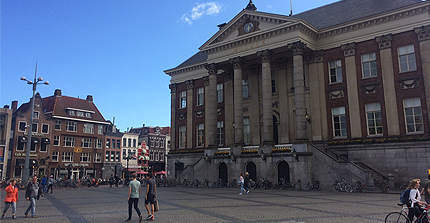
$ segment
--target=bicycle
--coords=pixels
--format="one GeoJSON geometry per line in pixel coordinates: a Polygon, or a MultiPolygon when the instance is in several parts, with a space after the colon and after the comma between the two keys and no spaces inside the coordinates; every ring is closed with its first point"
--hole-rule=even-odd
{"type": "MultiPolygon", "coordinates": [[[[404,207],[405,204],[397,204],[397,205],[402,207],[401,211],[397,212],[392,212],[388,214],[387,215],[385,218],[385,223],[411,223],[411,222],[407,216],[408,216],[408,212],[410,208],[411,207],[404,207]]],[[[423,213],[416,219],[415,219],[414,223],[429,223],[430,221],[427,210],[428,211],[430,208],[430,207],[427,203],[426,206],[424,209],[423,213]]]]}
{"type": "Polygon", "coordinates": [[[79,186],[77,182],[75,181],[71,181],[70,183],[66,185],[66,189],[69,190],[77,190],[79,186]]]}
{"type": "Polygon", "coordinates": [[[340,182],[337,180],[336,179],[332,186],[332,188],[331,186],[333,192],[341,191],[341,192],[343,191],[351,193],[352,191],[352,186],[348,184],[347,183],[345,179],[342,179],[342,182],[340,182]]]}

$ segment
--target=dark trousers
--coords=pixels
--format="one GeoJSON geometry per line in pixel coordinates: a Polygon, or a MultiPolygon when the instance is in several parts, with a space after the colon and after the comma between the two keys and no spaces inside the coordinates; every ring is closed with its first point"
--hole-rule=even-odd
{"type": "Polygon", "coordinates": [[[49,184],[47,190],[47,194],[49,191],[50,188],[51,190],[51,194],[53,191],[53,184],[49,184]]]}
{"type": "MultiPolygon", "coordinates": [[[[415,215],[417,218],[423,213],[423,209],[420,207],[419,207],[418,203],[415,203],[413,208],[411,208],[409,209],[408,218],[409,218],[412,223],[415,215]]],[[[427,219],[423,219],[423,222],[428,223],[427,219]]]]}
{"type": "Polygon", "coordinates": [[[138,204],[139,198],[129,198],[128,205],[129,203],[129,209],[128,207],[129,213],[129,218],[127,219],[131,219],[132,215],[132,206],[134,206],[134,208],[136,211],[139,217],[141,214],[141,213],[138,207],[138,204]]]}

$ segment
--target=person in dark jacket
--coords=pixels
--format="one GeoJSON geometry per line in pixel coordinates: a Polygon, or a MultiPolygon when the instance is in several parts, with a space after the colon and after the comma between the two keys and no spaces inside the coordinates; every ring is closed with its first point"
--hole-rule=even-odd
{"type": "Polygon", "coordinates": [[[116,174],[115,177],[115,186],[118,187],[119,181],[120,180],[118,176],[118,174],[116,174]]]}
{"type": "Polygon", "coordinates": [[[25,217],[29,217],[29,215],[28,214],[31,209],[31,217],[33,218],[37,218],[36,211],[36,200],[39,200],[40,196],[44,197],[44,192],[42,188],[43,187],[40,187],[38,182],[37,181],[37,175],[33,176],[31,181],[28,183],[25,194],[27,201],[30,201],[30,204],[25,213],[25,217]]]}
{"type": "Polygon", "coordinates": [[[244,189],[247,191],[244,193],[248,194],[249,192],[249,180],[250,182],[249,174],[250,173],[246,172],[244,180],[244,189]]]}

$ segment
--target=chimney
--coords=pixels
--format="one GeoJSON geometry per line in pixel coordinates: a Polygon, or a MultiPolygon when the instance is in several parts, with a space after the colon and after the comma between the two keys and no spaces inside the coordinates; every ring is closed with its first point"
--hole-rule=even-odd
{"type": "Polygon", "coordinates": [[[12,112],[14,113],[17,109],[18,101],[12,101],[12,112]]]}
{"type": "Polygon", "coordinates": [[[56,89],[54,93],[54,96],[61,96],[62,94],[60,89],[56,89]]]}
{"type": "Polygon", "coordinates": [[[86,100],[92,102],[93,102],[93,96],[91,95],[87,95],[87,96],[86,100]]]}
{"type": "Polygon", "coordinates": [[[4,105],[5,110],[6,109],[9,109],[9,105],[4,105]]]}

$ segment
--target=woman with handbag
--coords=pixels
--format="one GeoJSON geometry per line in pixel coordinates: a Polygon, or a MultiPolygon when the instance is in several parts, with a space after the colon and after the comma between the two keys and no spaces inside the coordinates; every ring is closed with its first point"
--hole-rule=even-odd
{"type": "Polygon", "coordinates": [[[15,186],[16,182],[14,179],[12,179],[8,182],[10,182],[10,185],[6,187],[5,192],[6,190],[6,194],[4,202],[5,203],[5,207],[2,214],[2,219],[4,218],[5,214],[10,206],[12,206],[12,219],[16,219],[16,214],[15,216],[16,210],[16,203],[18,200],[18,188],[15,186]]]}

